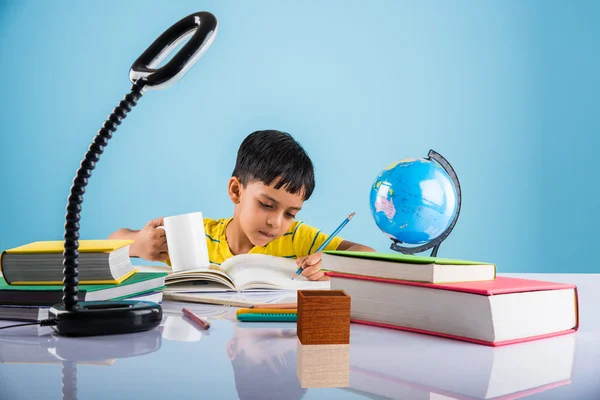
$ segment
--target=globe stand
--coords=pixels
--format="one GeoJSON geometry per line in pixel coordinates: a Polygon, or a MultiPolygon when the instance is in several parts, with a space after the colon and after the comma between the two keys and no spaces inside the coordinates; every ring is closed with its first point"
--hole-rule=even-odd
{"type": "Polygon", "coordinates": [[[430,257],[436,257],[441,243],[446,239],[453,229],[459,216],[461,207],[461,190],[458,178],[454,170],[448,161],[438,153],[431,149],[426,159],[435,161],[441,165],[451,178],[455,186],[457,194],[457,209],[453,219],[445,231],[433,240],[425,244],[419,246],[411,247],[401,246],[403,242],[392,238],[392,243],[391,248],[392,250],[406,254],[413,254],[420,253],[433,248],[430,257]]]}

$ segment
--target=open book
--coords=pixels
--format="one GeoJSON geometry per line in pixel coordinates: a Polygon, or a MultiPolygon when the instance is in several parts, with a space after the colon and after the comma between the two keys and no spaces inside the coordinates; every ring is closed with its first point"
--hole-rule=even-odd
{"type": "MultiPolygon", "coordinates": [[[[170,267],[157,267],[168,273],[164,283],[168,286],[164,293],[185,293],[231,291],[238,292],[256,290],[301,290],[308,289],[312,290],[329,289],[329,281],[310,281],[301,275],[295,276],[297,268],[296,261],[292,259],[260,254],[240,254],[225,260],[220,266],[212,264],[207,268],[197,269],[180,272],[172,272],[170,267]]],[[[139,267],[140,272],[149,268],[156,271],[156,267],[139,267]]]]}

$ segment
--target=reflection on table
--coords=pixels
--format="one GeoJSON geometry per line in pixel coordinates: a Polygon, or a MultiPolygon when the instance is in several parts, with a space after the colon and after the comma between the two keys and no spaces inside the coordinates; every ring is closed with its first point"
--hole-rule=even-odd
{"type": "Polygon", "coordinates": [[[459,342],[416,334],[385,329],[375,329],[361,328],[353,329],[350,368],[350,390],[362,394],[377,395],[392,399],[421,398],[426,394],[452,399],[459,398],[491,399],[503,396],[519,397],[564,385],[570,384],[576,346],[576,335],[571,334],[542,340],[500,347],[491,347],[459,342]]]}
{"type": "MultiPolygon", "coordinates": [[[[143,356],[160,350],[162,338],[158,329],[145,332],[125,335],[103,336],[83,338],[69,338],[51,334],[24,336],[18,336],[4,335],[0,336],[0,364],[60,364],[62,377],[62,400],[77,400],[77,365],[111,366],[117,359],[143,356]]],[[[58,392],[53,397],[58,398],[58,392]]]]}
{"type": "Polygon", "coordinates": [[[298,399],[303,397],[306,391],[299,383],[296,373],[296,329],[279,329],[268,323],[241,323],[234,323],[234,332],[227,344],[227,353],[233,368],[236,389],[240,399],[298,399]]]}

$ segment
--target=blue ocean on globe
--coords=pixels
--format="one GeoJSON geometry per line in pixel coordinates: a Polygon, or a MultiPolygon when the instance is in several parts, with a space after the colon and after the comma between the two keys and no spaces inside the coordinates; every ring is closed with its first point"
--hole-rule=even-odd
{"type": "Polygon", "coordinates": [[[427,159],[420,158],[401,160],[389,166],[379,174],[372,187],[370,194],[370,205],[371,211],[377,225],[386,235],[403,243],[416,245],[430,242],[439,236],[449,227],[457,210],[457,190],[451,178],[441,165],[435,161],[427,159]]]}

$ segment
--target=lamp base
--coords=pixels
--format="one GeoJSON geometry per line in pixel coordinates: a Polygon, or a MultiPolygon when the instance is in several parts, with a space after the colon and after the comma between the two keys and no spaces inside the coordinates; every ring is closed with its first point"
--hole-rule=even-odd
{"type": "Polygon", "coordinates": [[[78,302],[72,310],[66,310],[64,304],[57,304],[50,308],[48,318],[57,322],[52,328],[58,333],[65,336],[92,336],[131,333],[149,330],[158,326],[162,320],[162,309],[159,304],[146,301],[96,301],[78,302]]]}

